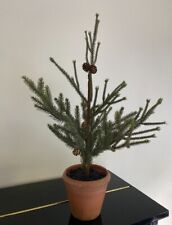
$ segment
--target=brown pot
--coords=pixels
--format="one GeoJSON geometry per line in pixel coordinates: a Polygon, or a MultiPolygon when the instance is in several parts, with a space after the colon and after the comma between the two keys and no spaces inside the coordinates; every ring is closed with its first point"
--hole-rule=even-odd
{"type": "Polygon", "coordinates": [[[70,170],[74,170],[82,165],[79,164],[68,167],[63,174],[63,178],[66,188],[69,201],[72,215],[77,219],[85,221],[92,220],[98,217],[100,214],[104,199],[106,190],[108,183],[110,180],[110,173],[103,167],[98,165],[92,164],[91,168],[92,167],[101,172],[101,173],[106,175],[106,176],[100,179],[93,181],[83,181],[75,180],[71,178],[67,175],[70,170]]]}

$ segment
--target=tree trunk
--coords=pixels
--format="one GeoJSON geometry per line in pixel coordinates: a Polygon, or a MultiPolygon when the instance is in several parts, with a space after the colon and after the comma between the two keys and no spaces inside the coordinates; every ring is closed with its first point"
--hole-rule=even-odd
{"type": "Polygon", "coordinates": [[[88,154],[88,150],[85,154],[86,155],[82,155],[81,158],[82,168],[86,177],[89,177],[90,175],[90,167],[92,162],[92,158],[91,155],[88,154]]]}

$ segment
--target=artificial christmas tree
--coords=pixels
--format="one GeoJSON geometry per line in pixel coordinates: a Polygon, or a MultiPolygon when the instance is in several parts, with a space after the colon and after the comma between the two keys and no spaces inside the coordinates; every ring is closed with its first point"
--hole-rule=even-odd
{"type": "MultiPolygon", "coordinates": [[[[145,106],[128,114],[124,114],[124,107],[122,107],[114,113],[114,120],[107,119],[113,105],[125,100],[125,97],[120,97],[121,90],[126,87],[126,82],[124,81],[120,84],[111,92],[107,93],[108,78],[104,82],[104,87],[102,93],[102,102],[97,102],[99,91],[99,87],[93,87],[92,76],[95,76],[97,72],[97,68],[96,64],[100,45],[100,42],[97,42],[97,37],[99,22],[98,14],[96,14],[95,24],[93,33],[85,31],[86,50],[85,61],[82,66],[82,69],[86,72],[88,77],[88,89],[87,96],[82,92],[78,77],[78,72],[76,66],[76,61],[73,61],[74,73],[74,78],[71,76],[50,56],[50,60],[67,79],[81,99],[80,105],[76,105],[74,113],[72,115],[69,98],[64,98],[64,96],[61,92],[57,98],[52,98],[52,95],[49,86],[44,84],[43,78],[39,79],[37,84],[27,77],[23,77],[24,81],[30,89],[34,92],[35,96],[32,97],[36,108],[47,113],[57,122],[53,124],[48,124],[48,128],[69,147],[72,149],[72,153],[76,156],[80,156],[81,164],[67,169],[63,175],[66,185],[70,184],[74,179],[74,184],[72,191],[69,195],[69,200],[77,202],[76,197],[78,191],[74,190],[79,184],[79,188],[84,189],[83,185],[85,182],[88,186],[85,189],[87,193],[84,198],[79,195],[79,198],[88,201],[88,198],[92,199],[94,196],[98,196],[102,192],[102,197],[96,202],[99,202],[101,207],[107,184],[110,178],[110,175],[106,169],[93,164],[93,158],[97,156],[104,151],[109,150],[113,152],[125,147],[129,148],[132,146],[149,142],[151,138],[155,138],[155,132],[160,130],[160,125],[165,124],[165,122],[153,122],[147,121],[154,112],[157,106],[162,103],[162,99],[160,97],[156,103],[150,106],[150,100],[146,100],[145,106]],[[98,182],[102,183],[102,190],[99,189],[97,193],[93,190],[93,197],[87,194],[92,191],[93,186],[88,187],[92,181],[93,185],[96,179],[98,182]],[[75,197],[71,196],[75,191],[75,197]],[[149,127],[143,130],[142,127],[149,127]],[[82,113],[82,120],[81,117],[81,111],[82,113]]],[[[78,218],[84,220],[94,219],[100,213],[100,209],[96,208],[95,205],[91,208],[88,202],[84,205],[88,205],[88,209],[84,209],[80,204],[76,211],[72,202],[71,205],[72,213],[78,218]],[[92,212],[95,207],[97,212],[93,215],[83,215],[84,211],[88,214],[88,211],[92,212]],[[78,212],[81,208],[81,217],[78,212]]]]}

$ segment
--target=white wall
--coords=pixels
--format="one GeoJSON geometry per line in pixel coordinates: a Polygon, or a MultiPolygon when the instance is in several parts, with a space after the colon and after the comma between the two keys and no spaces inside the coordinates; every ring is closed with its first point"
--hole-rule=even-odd
{"type": "MultiPolygon", "coordinates": [[[[48,60],[49,56],[55,57],[58,62],[68,70],[72,71],[72,60],[76,59],[80,66],[84,60],[84,29],[93,29],[94,17],[96,12],[100,13],[101,22],[100,26],[99,39],[102,43],[98,63],[98,73],[95,77],[95,83],[102,87],[104,79],[108,77],[111,82],[110,89],[123,80],[127,80],[128,86],[122,93],[128,97],[128,101],[124,104],[129,111],[144,105],[146,98],[150,98],[155,102],[157,98],[163,97],[164,101],[154,116],[154,120],[166,120],[168,125],[164,126],[157,139],[152,141],[149,145],[143,145],[127,150],[122,150],[114,154],[109,151],[96,159],[95,163],[100,163],[132,184],[163,205],[172,210],[172,188],[171,171],[172,153],[171,149],[172,143],[172,129],[171,122],[172,108],[171,104],[172,88],[172,0],[108,0],[104,1],[94,0],[74,0],[70,1],[48,0],[14,0],[0,0],[0,7],[0,126],[0,183],[1,187],[60,176],[66,166],[79,162],[78,158],[73,156],[68,148],[51,134],[46,125],[51,120],[44,114],[35,110],[29,97],[31,94],[21,80],[21,75],[26,75],[36,80],[42,75],[56,96],[61,91],[66,93],[66,96],[72,97],[72,102],[75,103],[79,100],[72,89],[65,79],[48,60]]],[[[80,70],[80,78],[83,88],[86,88],[86,80],[85,73],[80,70]]],[[[161,221],[161,225],[170,225],[171,218],[161,221]]]]}

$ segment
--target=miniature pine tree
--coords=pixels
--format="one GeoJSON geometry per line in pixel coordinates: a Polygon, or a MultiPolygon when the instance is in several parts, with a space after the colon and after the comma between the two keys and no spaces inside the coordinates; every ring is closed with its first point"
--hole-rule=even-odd
{"type": "Polygon", "coordinates": [[[114,113],[114,120],[107,119],[113,105],[125,100],[125,97],[120,98],[120,91],[126,87],[126,82],[124,81],[120,84],[111,92],[107,93],[108,78],[104,81],[104,85],[102,97],[102,101],[98,103],[97,99],[99,92],[99,87],[93,88],[92,76],[98,71],[96,65],[100,44],[100,42],[97,42],[97,37],[99,22],[98,14],[96,14],[95,24],[93,33],[85,31],[85,38],[86,46],[85,61],[82,66],[83,70],[87,73],[88,81],[87,96],[82,92],[78,78],[78,72],[76,66],[76,61],[73,61],[74,73],[74,77],[70,76],[51,56],[50,60],[67,79],[81,99],[80,105],[76,105],[74,113],[71,112],[70,101],[61,92],[57,98],[53,98],[49,86],[44,84],[43,78],[40,78],[36,84],[32,80],[25,76],[22,77],[27,86],[28,86],[35,95],[31,97],[34,102],[34,106],[38,109],[50,115],[55,120],[55,124],[48,124],[48,128],[61,140],[69,147],[73,150],[73,155],[79,155],[81,159],[81,165],[86,175],[89,176],[90,166],[92,163],[94,157],[107,150],[115,151],[119,149],[149,142],[151,138],[155,138],[155,132],[160,130],[160,125],[165,124],[165,122],[149,122],[148,120],[155,110],[157,106],[162,103],[162,98],[159,98],[156,103],[150,106],[150,101],[148,98],[144,107],[132,112],[128,114],[124,114],[124,107],[122,107],[114,113]]]}

